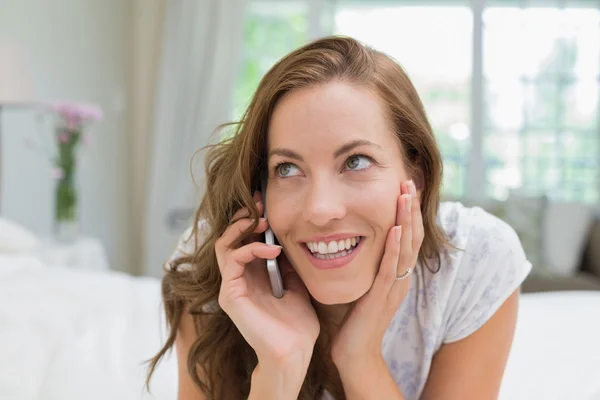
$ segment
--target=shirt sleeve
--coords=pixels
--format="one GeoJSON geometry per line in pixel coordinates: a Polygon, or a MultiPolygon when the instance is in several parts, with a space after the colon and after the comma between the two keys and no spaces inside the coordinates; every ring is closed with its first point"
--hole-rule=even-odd
{"type": "Polygon", "coordinates": [[[475,209],[473,215],[473,225],[460,263],[455,275],[449,295],[445,318],[446,322],[443,343],[450,343],[463,339],[476,331],[487,321],[491,318],[512,293],[518,289],[533,267],[527,259],[519,239],[514,229],[504,221],[480,209],[475,209]]]}
{"type": "MultiPolygon", "coordinates": [[[[208,226],[204,220],[200,220],[198,223],[198,233],[197,237],[194,237],[193,230],[193,226],[188,227],[179,238],[174,250],[165,263],[164,266],[165,271],[172,271],[172,262],[178,258],[184,256],[190,256],[196,251],[197,247],[201,244],[205,237],[208,226]]],[[[184,271],[189,270],[193,267],[189,264],[181,264],[177,266],[177,271],[184,271]]]]}

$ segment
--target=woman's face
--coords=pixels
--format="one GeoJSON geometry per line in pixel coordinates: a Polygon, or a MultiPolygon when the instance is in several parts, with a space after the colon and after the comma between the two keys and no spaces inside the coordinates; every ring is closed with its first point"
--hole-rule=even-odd
{"type": "Polygon", "coordinates": [[[364,87],[339,82],[293,91],[283,98],[275,107],[268,133],[268,154],[269,176],[266,201],[269,223],[288,257],[313,297],[322,304],[341,304],[355,301],[369,290],[376,275],[383,252],[387,233],[395,223],[397,202],[402,181],[410,179],[403,164],[401,148],[385,117],[384,109],[378,96],[364,87]]]}

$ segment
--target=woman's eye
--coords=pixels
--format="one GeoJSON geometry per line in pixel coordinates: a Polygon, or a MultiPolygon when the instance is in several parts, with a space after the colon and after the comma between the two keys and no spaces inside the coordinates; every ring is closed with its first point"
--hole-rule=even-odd
{"type": "Polygon", "coordinates": [[[371,162],[369,158],[366,156],[359,155],[356,155],[349,157],[346,162],[346,165],[348,169],[353,170],[363,170],[368,168],[371,166],[371,162]]]}
{"type": "Polygon", "coordinates": [[[278,176],[283,177],[293,176],[294,174],[294,169],[298,170],[297,169],[293,164],[289,163],[282,163],[277,166],[275,171],[278,176]]]}

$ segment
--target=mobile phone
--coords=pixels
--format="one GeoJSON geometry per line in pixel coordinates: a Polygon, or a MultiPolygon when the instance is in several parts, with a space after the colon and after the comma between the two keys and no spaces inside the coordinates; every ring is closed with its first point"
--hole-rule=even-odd
{"type": "MultiPolygon", "coordinates": [[[[275,259],[267,259],[266,264],[271,286],[273,295],[277,298],[282,298],[284,294],[283,282],[276,257],[275,259]]],[[[261,187],[264,209],[264,213],[263,217],[267,219],[266,198],[266,177],[264,173],[261,178],[261,187]]],[[[275,244],[275,237],[273,232],[269,226],[264,234],[266,244],[273,245],[275,244]]]]}

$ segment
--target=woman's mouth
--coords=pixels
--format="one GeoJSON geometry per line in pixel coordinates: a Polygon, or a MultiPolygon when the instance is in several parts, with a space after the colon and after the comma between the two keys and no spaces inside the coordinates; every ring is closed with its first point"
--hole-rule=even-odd
{"type": "Polygon", "coordinates": [[[309,242],[305,243],[305,248],[308,255],[309,259],[314,266],[320,269],[325,269],[338,268],[343,266],[350,262],[353,259],[361,245],[364,238],[360,236],[353,237],[327,242],[309,242]]]}
{"type": "Polygon", "coordinates": [[[357,236],[358,237],[347,238],[343,240],[324,242],[309,242],[305,244],[311,252],[312,255],[320,259],[332,259],[345,256],[353,251],[355,247],[359,244],[361,237],[357,236]]]}

